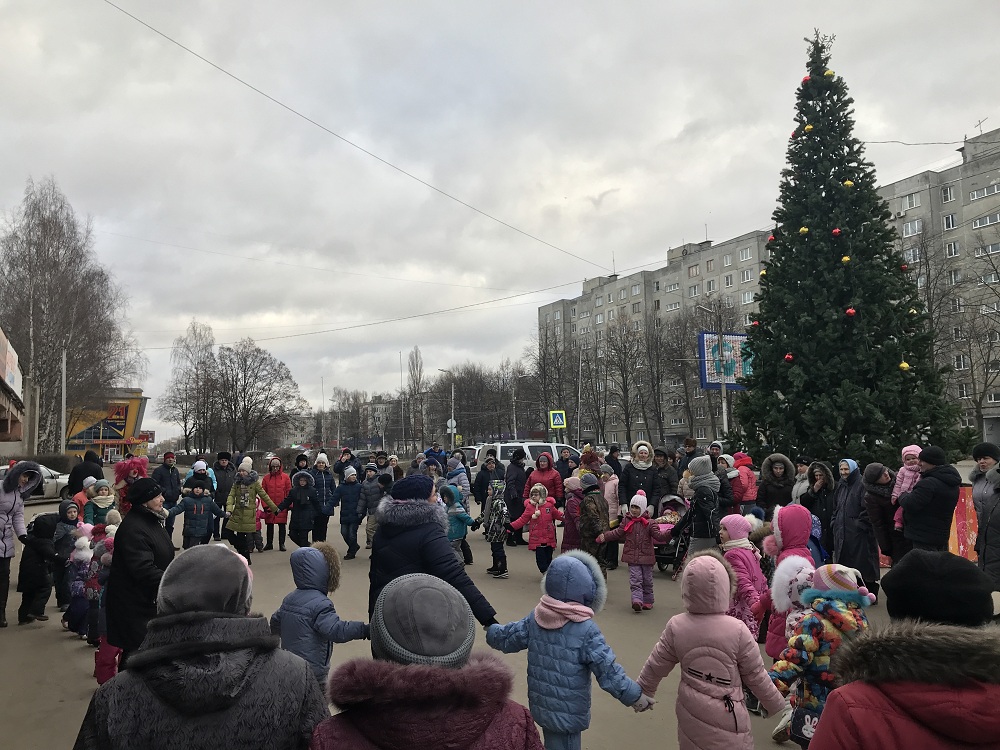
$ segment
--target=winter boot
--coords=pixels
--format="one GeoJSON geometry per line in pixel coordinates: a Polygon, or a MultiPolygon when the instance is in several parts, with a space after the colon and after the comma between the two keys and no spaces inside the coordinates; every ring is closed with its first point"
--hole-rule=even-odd
{"type": "Polygon", "coordinates": [[[787,706],[779,716],[778,722],[771,734],[771,738],[775,743],[782,744],[788,741],[791,737],[791,719],[792,711],[791,706],[787,706]]]}
{"type": "Polygon", "coordinates": [[[507,567],[504,565],[492,574],[493,578],[498,579],[505,579],[509,578],[507,567]]]}

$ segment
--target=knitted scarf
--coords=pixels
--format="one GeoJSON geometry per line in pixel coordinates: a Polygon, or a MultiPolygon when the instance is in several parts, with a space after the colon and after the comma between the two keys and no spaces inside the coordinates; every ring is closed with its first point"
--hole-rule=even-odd
{"type": "Polygon", "coordinates": [[[725,542],[721,545],[724,552],[733,549],[742,548],[752,550],[760,562],[762,558],[760,551],[755,544],[747,538],[743,538],[741,539],[735,539],[725,542]]]}
{"type": "Polygon", "coordinates": [[[105,496],[97,495],[89,499],[97,506],[102,509],[105,509],[111,506],[114,501],[114,497],[110,495],[105,496]]]}
{"type": "Polygon", "coordinates": [[[688,481],[689,485],[693,490],[703,486],[707,486],[715,492],[718,492],[721,486],[720,479],[715,475],[711,473],[703,475],[695,476],[690,477],[688,481]]]}
{"type": "Polygon", "coordinates": [[[627,519],[624,525],[624,532],[628,533],[634,524],[638,522],[645,526],[649,526],[650,520],[645,514],[638,517],[633,517],[630,515],[627,519]]]}
{"type": "Polygon", "coordinates": [[[557,630],[569,622],[582,622],[593,618],[594,614],[592,609],[576,602],[564,602],[547,595],[543,595],[534,611],[534,617],[539,626],[547,630],[557,630]]]}

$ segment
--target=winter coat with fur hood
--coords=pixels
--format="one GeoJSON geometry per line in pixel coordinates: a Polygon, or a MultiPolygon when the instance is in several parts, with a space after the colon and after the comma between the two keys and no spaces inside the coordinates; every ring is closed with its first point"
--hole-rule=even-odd
{"type": "Polygon", "coordinates": [[[852,642],[845,643],[832,660],[839,687],[831,693],[810,746],[811,750],[862,750],[875,747],[884,750],[996,748],[1000,742],[1000,630],[996,625],[974,628],[904,621],[867,631],[852,642]]]}
{"type": "Polygon", "coordinates": [[[639,490],[643,490],[647,498],[654,498],[654,484],[656,476],[656,469],[652,462],[654,453],[653,447],[648,441],[641,440],[632,445],[631,461],[622,468],[619,486],[619,506],[626,510],[632,497],[637,494],[639,490]],[[649,453],[648,464],[640,463],[638,457],[638,449],[642,446],[646,447],[649,453]]]}
{"type": "Polygon", "coordinates": [[[347,662],[334,671],[329,680],[328,699],[342,712],[321,722],[313,733],[312,750],[378,750],[382,748],[459,748],[471,750],[542,750],[543,745],[528,709],[512,700],[513,672],[499,657],[489,653],[473,653],[466,665],[459,669],[358,659],[347,662]],[[434,702],[426,700],[427,686],[432,686],[434,702]]]}
{"type": "MultiPolygon", "coordinates": [[[[531,486],[540,482],[546,488],[548,495],[554,502],[563,499],[563,480],[559,473],[554,467],[552,456],[549,452],[542,452],[536,460],[536,469],[530,473],[530,481],[526,481],[522,493],[523,498],[527,501],[529,497],[531,486]],[[539,463],[543,458],[547,460],[548,468],[543,469],[539,463]]],[[[526,507],[530,504],[525,502],[526,507]]]]}
{"type": "Polygon", "coordinates": [[[784,455],[780,453],[774,453],[765,458],[761,465],[761,480],[757,490],[756,504],[765,510],[765,520],[770,520],[775,507],[789,504],[792,499],[792,491],[795,480],[795,468],[791,461],[784,455]],[[785,468],[784,475],[779,479],[773,471],[773,465],[780,462],[785,468]]]}
{"type": "Polygon", "coordinates": [[[557,545],[557,537],[555,524],[557,520],[562,520],[564,515],[562,510],[556,508],[554,500],[550,497],[540,498],[540,503],[536,506],[531,498],[525,504],[525,510],[519,518],[511,521],[511,526],[516,530],[520,530],[527,524],[529,531],[529,551],[533,551],[541,546],[547,546],[555,549],[557,545]]]}
{"type": "Polygon", "coordinates": [[[378,526],[373,540],[370,572],[369,619],[374,611],[375,603],[384,586],[396,578],[411,573],[424,573],[433,575],[451,584],[460,592],[469,604],[477,621],[485,625],[495,622],[496,612],[466,573],[447,537],[447,520],[445,508],[438,504],[431,504],[425,499],[398,499],[390,497],[382,500],[377,511],[378,526]]]}
{"type": "Polygon", "coordinates": [[[311,531],[314,526],[314,521],[322,512],[319,498],[315,488],[315,480],[310,470],[300,470],[292,476],[292,486],[288,494],[278,507],[282,511],[291,509],[292,513],[288,529],[296,531],[311,531]],[[307,478],[307,487],[301,487],[299,483],[300,478],[307,478]]]}
{"type": "MultiPolygon", "coordinates": [[[[773,534],[764,539],[764,552],[775,557],[775,566],[780,565],[785,559],[795,556],[804,558],[812,566],[813,560],[808,544],[812,527],[812,518],[810,512],[802,505],[777,506],[771,524],[773,534]]],[[[775,659],[779,658],[787,645],[787,639],[785,631],[785,621],[788,609],[777,609],[773,590],[768,592],[765,605],[774,609],[769,620],[765,649],[768,656],[775,659]]]]}
{"type": "Polygon", "coordinates": [[[0,558],[13,558],[15,553],[14,540],[27,534],[24,518],[24,499],[30,497],[31,493],[42,481],[40,464],[28,461],[20,461],[7,471],[0,488],[0,558]],[[26,471],[35,472],[23,489],[18,486],[20,477],[26,471]]]}
{"type": "Polygon", "coordinates": [[[234,533],[254,533],[257,529],[257,498],[275,514],[280,511],[264,490],[255,471],[252,471],[245,475],[238,473],[229,493],[225,509],[232,514],[228,521],[227,528],[234,533]]]}
{"type": "Polygon", "coordinates": [[[270,633],[280,636],[282,648],[304,659],[309,665],[320,684],[324,685],[329,667],[333,644],[368,638],[369,628],[364,622],[341,620],[328,596],[339,588],[341,573],[340,560],[334,549],[322,543],[319,547],[304,547],[294,550],[289,559],[296,590],[287,595],[279,608],[270,618],[270,633]]]}
{"type": "Polygon", "coordinates": [[[809,487],[802,497],[801,502],[808,510],[820,520],[823,532],[821,538],[821,545],[828,551],[832,551],[834,547],[832,520],[834,508],[834,501],[833,497],[836,484],[831,467],[824,462],[816,461],[809,466],[807,474],[809,487]],[[814,486],[819,476],[823,476],[825,481],[822,487],[817,491],[814,486]]]}
{"type": "Polygon", "coordinates": [[[681,581],[682,600],[687,611],[671,618],[642,668],[638,681],[644,694],[654,696],[661,681],[679,664],[681,671],[676,705],[679,747],[683,750],[752,750],[754,743],[743,691],[744,684],[758,698],[769,713],[776,713],[784,707],[784,700],[768,678],[757,644],[742,622],[726,614],[735,585],[735,577],[729,565],[716,553],[701,553],[691,557],[685,566],[681,581]]]}
{"type": "Polygon", "coordinates": [[[130,659],[127,669],[99,688],[92,698],[75,745],[75,750],[122,750],[139,747],[149,750],[214,747],[241,750],[293,750],[306,747],[316,725],[329,715],[322,691],[307,664],[300,658],[278,648],[277,639],[271,636],[265,617],[189,612],[157,618],[149,624],[150,638],[130,659]]]}

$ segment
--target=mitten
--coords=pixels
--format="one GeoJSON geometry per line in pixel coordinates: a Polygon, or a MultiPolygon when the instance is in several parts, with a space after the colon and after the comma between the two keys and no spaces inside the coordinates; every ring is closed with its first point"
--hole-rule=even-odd
{"type": "Polygon", "coordinates": [[[504,526],[504,528],[508,533],[513,534],[517,533],[516,529],[512,526],[512,524],[508,522],[504,526]]]}
{"type": "Polygon", "coordinates": [[[478,530],[480,527],[480,523],[479,521],[475,521],[469,526],[470,530],[474,532],[478,530]]]}
{"type": "Polygon", "coordinates": [[[762,622],[766,609],[764,602],[759,599],[751,605],[751,613],[758,624],[762,622]]]}
{"type": "Polygon", "coordinates": [[[646,711],[647,710],[651,710],[656,702],[655,699],[642,693],[640,697],[632,706],[633,710],[637,713],[646,711]]]}
{"type": "Polygon", "coordinates": [[[29,538],[26,534],[18,536],[18,540],[23,544],[27,544],[29,538]]]}

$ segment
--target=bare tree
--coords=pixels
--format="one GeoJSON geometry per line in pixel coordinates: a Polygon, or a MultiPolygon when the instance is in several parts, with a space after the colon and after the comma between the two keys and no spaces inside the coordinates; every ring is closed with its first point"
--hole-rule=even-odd
{"type": "Polygon", "coordinates": [[[632,434],[633,424],[637,416],[645,415],[649,378],[642,373],[644,356],[642,332],[629,325],[631,321],[620,317],[616,323],[607,327],[604,349],[609,377],[609,396],[612,408],[617,407],[618,415],[625,425],[626,439],[629,446],[633,444],[632,434]]]}
{"type": "Polygon", "coordinates": [[[174,339],[171,355],[171,375],[166,391],[158,401],[158,415],[166,421],[181,426],[185,450],[206,450],[213,445],[218,434],[221,415],[217,377],[217,364],[214,352],[215,342],[212,327],[192,320],[184,334],[174,339]]]}

